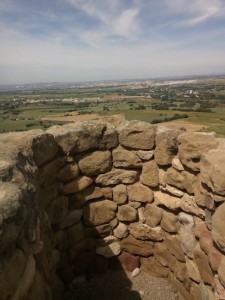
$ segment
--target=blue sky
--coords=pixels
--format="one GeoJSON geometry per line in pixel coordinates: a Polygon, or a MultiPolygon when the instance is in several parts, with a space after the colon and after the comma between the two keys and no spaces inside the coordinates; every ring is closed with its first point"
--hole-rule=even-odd
{"type": "Polygon", "coordinates": [[[90,80],[144,78],[201,74],[225,73],[225,0],[0,0],[0,84],[17,83],[90,80]]]}

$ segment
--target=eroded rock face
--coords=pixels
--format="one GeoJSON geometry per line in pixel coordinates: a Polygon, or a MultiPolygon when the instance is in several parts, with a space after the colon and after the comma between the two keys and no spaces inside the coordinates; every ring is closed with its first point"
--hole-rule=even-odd
{"type": "Polygon", "coordinates": [[[98,148],[99,144],[100,144],[103,132],[106,127],[105,124],[92,121],[93,122],[81,122],[66,124],[62,126],[52,126],[46,131],[54,136],[57,143],[63,150],[66,154],[68,153],[73,154],[98,148]]]}
{"type": "Polygon", "coordinates": [[[155,161],[150,161],[143,164],[142,172],[140,177],[140,181],[145,185],[151,187],[157,187],[159,184],[159,169],[155,161]]]}
{"type": "Polygon", "coordinates": [[[215,150],[217,151],[212,151],[202,156],[202,160],[200,166],[201,171],[201,175],[200,177],[203,183],[205,183],[214,193],[225,196],[225,183],[224,179],[225,173],[224,163],[225,159],[225,154],[224,150],[215,150]]]}
{"type": "Polygon", "coordinates": [[[144,203],[151,203],[153,200],[154,195],[153,194],[152,190],[140,183],[135,183],[135,184],[127,186],[128,198],[131,201],[141,202],[144,203]]]}
{"type": "Polygon", "coordinates": [[[119,221],[130,222],[132,222],[136,220],[137,218],[137,213],[136,209],[132,207],[128,204],[124,205],[119,206],[118,211],[117,217],[119,221]]]}
{"type": "Polygon", "coordinates": [[[169,185],[174,186],[182,190],[183,189],[187,191],[187,192],[191,194],[194,193],[194,188],[195,176],[192,174],[186,171],[179,172],[173,168],[169,168],[166,172],[165,177],[166,175],[166,181],[169,185]]]}
{"type": "Polygon", "coordinates": [[[32,142],[32,146],[33,156],[34,161],[37,166],[41,166],[48,161],[52,160],[56,155],[58,151],[58,146],[53,136],[49,134],[44,134],[34,138],[32,142]],[[45,153],[45,155],[42,154],[45,153]]]}
{"type": "Polygon", "coordinates": [[[132,235],[129,235],[129,236],[121,241],[120,242],[121,249],[133,255],[138,255],[146,257],[152,255],[153,251],[153,243],[148,241],[143,241],[135,239],[132,235]]]}
{"type": "Polygon", "coordinates": [[[130,121],[124,126],[120,128],[119,129],[119,140],[120,144],[126,147],[134,149],[143,150],[151,150],[154,146],[155,132],[154,127],[150,124],[144,122],[138,121],[130,121]]]}
{"type": "Polygon", "coordinates": [[[181,132],[180,130],[172,130],[165,127],[159,127],[156,136],[155,140],[156,142],[156,147],[154,153],[156,163],[160,165],[165,166],[171,164],[173,158],[177,153],[178,149],[178,145],[177,138],[181,132]]]}
{"type": "Polygon", "coordinates": [[[142,164],[142,162],[138,155],[133,151],[129,151],[119,146],[112,152],[113,158],[113,163],[115,167],[122,168],[126,168],[130,169],[135,168],[141,168],[142,164]]]}
{"type": "Polygon", "coordinates": [[[224,203],[218,207],[212,218],[212,235],[213,239],[219,248],[224,252],[225,252],[225,228],[224,223],[225,207],[225,203],[224,203]]]}
{"type": "Polygon", "coordinates": [[[116,203],[109,200],[101,200],[103,201],[93,202],[89,203],[85,205],[84,210],[84,220],[87,225],[91,226],[95,226],[107,223],[111,221],[115,216],[117,207],[116,203]]]}
{"type": "Polygon", "coordinates": [[[84,155],[79,161],[79,170],[80,168],[82,174],[88,176],[99,175],[97,174],[105,173],[110,170],[112,165],[112,161],[111,152],[109,151],[95,151],[84,155]]]}
{"type": "Polygon", "coordinates": [[[189,168],[195,171],[199,171],[200,167],[200,162],[202,155],[207,153],[211,150],[219,147],[219,142],[215,137],[215,135],[211,133],[196,132],[194,133],[184,133],[180,135],[179,135],[178,139],[179,149],[179,157],[182,163],[189,168]]]}
{"type": "Polygon", "coordinates": [[[144,240],[160,241],[164,239],[163,238],[162,232],[160,227],[151,228],[151,227],[146,224],[138,223],[133,223],[129,225],[131,235],[137,239],[144,240]]]}
{"type": "Polygon", "coordinates": [[[103,186],[115,185],[123,183],[126,184],[133,183],[137,180],[138,176],[138,174],[137,172],[132,170],[129,171],[121,169],[115,169],[111,171],[104,174],[99,175],[96,179],[96,183],[103,186]]]}
{"type": "Polygon", "coordinates": [[[153,204],[147,204],[145,207],[144,212],[144,216],[147,224],[152,227],[154,228],[154,227],[158,226],[162,218],[163,214],[163,210],[157,206],[153,204]]]}
{"type": "Polygon", "coordinates": [[[93,183],[93,179],[89,177],[85,176],[81,176],[76,179],[73,179],[75,180],[69,182],[64,185],[64,192],[66,195],[80,192],[84,190],[88,187],[93,183]]]}

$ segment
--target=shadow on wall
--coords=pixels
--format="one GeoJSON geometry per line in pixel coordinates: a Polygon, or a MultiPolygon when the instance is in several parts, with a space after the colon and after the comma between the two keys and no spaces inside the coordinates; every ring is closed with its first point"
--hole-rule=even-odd
{"type": "MultiPolygon", "coordinates": [[[[68,229],[67,233],[70,235],[73,230],[74,237],[72,237],[74,245],[69,251],[70,261],[58,271],[59,275],[65,283],[68,279],[65,290],[64,299],[69,300],[84,300],[89,299],[120,300],[141,300],[140,292],[132,290],[132,282],[130,278],[133,271],[138,272],[140,264],[139,257],[130,254],[120,250],[120,245],[118,239],[112,235],[112,225],[117,226],[119,222],[114,219],[105,224],[101,224],[104,220],[112,218],[113,215],[111,210],[111,217],[104,208],[105,200],[113,204],[110,200],[99,199],[96,201],[86,202],[83,208],[83,214],[82,221],[68,229]],[[92,207],[98,205],[97,211],[92,207]]],[[[76,193],[70,200],[71,202],[75,201],[76,193]]],[[[90,188],[89,192],[94,189],[90,188]]]]}

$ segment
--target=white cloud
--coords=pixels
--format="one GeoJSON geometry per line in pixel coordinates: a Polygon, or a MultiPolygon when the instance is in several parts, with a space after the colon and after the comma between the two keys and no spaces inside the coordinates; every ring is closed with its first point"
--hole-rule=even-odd
{"type": "Polygon", "coordinates": [[[218,17],[225,16],[225,0],[165,0],[164,2],[167,11],[171,14],[175,14],[179,16],[179,13],[183,18],[183,20],[178,22],[179,25],[188,26],[194,26],[207,21],[209,19],[218,17]]]}
{"type": "Polygon", "coordinates": [[[76,8],[81,10],[89,16],[98,20],[100,23],[99,27],[93,31],[92,29],[86,30],[82,33],[84,34],[79,36],[86,42],[88,42],[87,36],[93,46],[96,38],[96,46],[101,45],[100,36],[104,40],[115,35],[129,39],[134,39],[139,32],[139,26],[138,18],[139,10],[137,6],[131,3],[130,7],[125,7],[125,8],[121,5],[121,1],[117,0],[112,0],[108,1],[100,0],[95,1],[87,0],[65,0],[76,8]],[[93,38],[90,36],[93,35],[93,38]]]}

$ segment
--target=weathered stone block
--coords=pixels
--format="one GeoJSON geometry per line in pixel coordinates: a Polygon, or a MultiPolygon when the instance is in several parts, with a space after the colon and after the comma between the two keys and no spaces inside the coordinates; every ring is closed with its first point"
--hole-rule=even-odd
{"type": "Polygon", "coordinates": [[[131,201],[139,202],[144,203],[150,203],[153,201],[154,195],[151,189],[138,182],[134,184],[127,186],[128,198],[131,201]]]}
{"type": "Polygon", "coordinates": [[[155,132],[154,128],[151,124],[139,121],[130,121],[125,125],[120,127],[118,131],[119,133],[119,140],[120,144],[126,147],[134,149],[143,150],[151,150],[154,146],[155,132]]]}
{"type": "Polygon", "coordinates": [[[122,168],[141,168],[142,166],[142,162],[138,155],[133,151],[129,151],[125,149],[120,146],[120,147],[117,148],[113,150],[112,154],[113,156],[113,164],[115,167],[122,168]]]}
{"type": "Polygon", "coordinates": [[[60,181],[64,182],[69,181],[78,177],[80,172],[79,169],[78,164],[74,162],[70,164],[68,164],[58,171],[57,177],[60,181]]]}
{"type": "Polygon", "coordinates": [[[119,206],[118,209],[117,217],[119,221],[132,222],[136,220],[137,218],[137,210],[129,205],[130,204],[126,204],[126,205],[119,206]]]}
{"type": "Polygon", "coordinates": [[[111,152],[109,151],[95,151],[90,153],[83,155],[80,159],[78,163],[80,170],[83,175],[90,176],[97,175],[103,173],[104,173],[110,170],[112,165],[112,159],[111,152]]]}
{"type": "Polygon", "coordinates": [[[145,185],[146,185],[150,187],[157,187],[159,184],[159,169],[155,161],[150,161],[143,164],[142,172],[140,177],[140,181],[145,185]]]}
{"type": "Polygon", "coordinates": [[[106,223],[110,221],[114,218],[116,214],[117,206],[115,202],[108,200],[102,200],[95,202],[87,203],[84,208],[84,221],[87,225],[91,226],[95,226],[100,225],[106,223]]]}
{"type": "Polygon", "coordinates": [[[147,204],[145,207],[144,212],[144,216],[147,224],[152,227],[156,227],[160,222],[162,218],[163,214],[163,210],[154,204],[147,204]]]}
{"type": "Polygon", "coordinates": [[[156,163],[163,166],[171,164],[173,157],[177,154],[178,148],[178,144],[177,139],[178,135],[182,132],[179,130],[172,130],[165,127],[158,127],[158,132],[157,130],[155,141],[156,143],[156,147],[154,153],[156,163]]]}
{"type": "Polygon", "coordinates": [[[153,243],[148,241],[143,241],[135,239],[132,235],[129,235],[128,237],[120,241],[121,249],[133,255],[138,255],[142,256],[147,257],[153,254],[153,243]]]}
{"type": "Polygon", "coordinates": [[[81,176],[69,182],[64,185],[64,192],[66,195],[70,194],[77,193],[84,190],[88,187],[93,183],[93,179],[89,177],[85,176],[81,176]]]}
{"type": "Polygon", "coordinates": [[[209,150],[217,148],[219,144],[218,140],[215,138],[215,134],[209,133],[197,132],[193,132],[195,133],[184,133],[180,135],[179,135],[178,139],[179,157],[182,163],[191,169],[195,171],[199,171],[200,167],[200,162],[202,155],[209,152],[209,150]]]}
{"type": "Polygon", "coordinates": [[[163,217],[160,224],[161,228],[170,233],[177,233],[179,229],[178,219],[177,216],[171,213],[164,211],[163,212],[163,217]]]}
{"type": "Polygon", "coordinates": [[[130,233],[134,238],[142,240],[163,241],[163,236],[162,231],[160,227],[151,228],[151,227],[145,224],[139,223],[133,223],[129,225],[129,229],[130,233]]]}
{"type": "Polygon", "coordinates": [[[113,199],[116,203],[120,204],[124,204],[127,200],[127,189],[126,185],[120,184],[113,188],[113,199]]]}
{"type": "Polygon", "coordinates": [[[130,170],[117,169],[113,169],[113,170],[104,174],[99,175],[96,179],[96,183],[102,186],[106,186],[115,185],[123,183],[124,184],[130,184],[136,182],[138,178],[138,174],[136,171],[130,170]]]}

